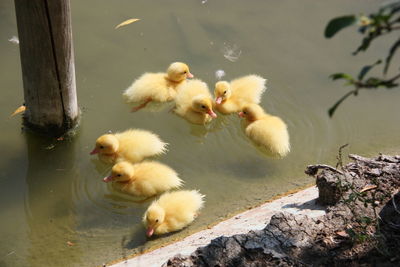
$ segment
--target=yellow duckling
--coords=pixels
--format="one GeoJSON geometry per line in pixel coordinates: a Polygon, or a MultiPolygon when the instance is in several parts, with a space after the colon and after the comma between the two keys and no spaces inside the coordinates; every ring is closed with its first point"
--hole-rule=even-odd
{"type": "Polygon", "coordinates": [[[186,81],[186,78],[193,78],[193,76],[190,72],[187,64],[179,62],[173,62],[168,68],[166,73],[145,73],[132,83],[132,85],[124,91],[123,96],[126,102],[130,103],[141,102],[143,103],[135,107],[132,110],[133,112],[145,107],[150,101],[161,102],[167,102],[173,100],[176,94],[176,87],[186,81]]]}
{"type": "Polygon", "coordinates": [[[229,83],[226,81],[220,81],[216,83],[214,93],[215,97],[216,109],[220,112],[224,114],[228,114],[241,111],[245,104],[254,103],[259,104],[263,93],[266,89],[265,84],[267,80],[257,75],[248,75],[243,77],[235,79],[229,83]]]}
{"type": "Polygon", "coordinates": [[[114,165],[112,169],[111,174],[103,179],[104,182],[113,182],[113,187],[121,192],[137,196],[150,197],[161,193],[171,189],[180,187],[183,182],[178,176],[178,174],[171,168],[161,163],[154,161],[147,161],[135,164],[123,161],[114,165]]]}
{"type": "Polygon", "coordinates": [[[287,129],[286,125],[279,117],[268,114],[257,104],[249,104],[243,108],[243,111],[239,113],[239,116],[246,118],[246,125],[245,132],[248,137],[257,145],[264,149],[270,156],[280,158],[286,156],[290,151],[289,135],[287,129]]]}
{"type": "Polygon", "coordinates": [[[119,162],[125,160],[134,163],[142,161],[144,158],[166,153],[168,144],[163,142],[157,135],[149,131],[137,129],[130,129],[120,133],[101,135],[96,141],[96,146],[90,154],[98,154],[100,159],[101,160],[107,163],[119,162]]]}
{"type": "Polygon", "coordinates": [[[164,193],[159,199],[154,201],[149,207],[145,213],[143,219],[144,224],[147,229],[146,233],[149,237],[154,234],[158,235],[180,230],[192,222],[197,216],[199,210],[203,207],[204,201],[204,196],[197,191],[182,190],[180,191],[164,193]]]}
{"type": "Polygon", "coordinates": [[[199,80],[192,80],[180,86],[175,100],[176,106],[174,110],[176,114],[184,118],[190,122],[196,124],[204,124],[211,121],[212,119],[217,117],[213,110],[212,96],[209,91],[207,84],[199,80]]]}

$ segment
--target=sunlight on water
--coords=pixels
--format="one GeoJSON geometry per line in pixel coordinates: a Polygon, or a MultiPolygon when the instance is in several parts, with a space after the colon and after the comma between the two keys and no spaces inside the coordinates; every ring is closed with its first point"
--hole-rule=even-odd
{"type": "Polygon", "coordinates": [[[0,2],[0,39],[1,133],[2,156],[0,160],[0,252],[0,266],[96,266],[185,236],[231,214],[263,202],[280,193],[313,182],[303,172],[306,165],[319,162],[334,163],[337,149],[341,144],[350,143],[349,152],[369,155],[388,150],[398,151],[400,124],[399,90],[365,92],[345,102],[332,120],[327,117],[327,110],[346,90],[341,84],[330,81],[328,75],[338,71],[353,73],[386,50],[387,41],[377,42],[368,53],[352,58],[351,53],[358,43],[348,29],[330,41],[323,38],[323,29],[328,19],[343,14],[367,12],[375,9],[376,1],[332,1],[328,3],[314,0],[292,1],[230,1],[226,0],[190,1],[109,1],[103,0],[71,1],[79,105],[82,110],[82,123],[75,138],[71,140],[47,140],[22,131],[20,115],[10,118],[10,114],[24,102],[13,0],[0,2]],[[248,74],[258,74],[268,79],[268,88],[261,103],[269,113],[280,116],[288,125],[292,150],[284,160],[269,159],[254,148],[245,135],[238,116],[220,116],[206,127],[190,124],[170,112],[171,104],[156,106],[134,113],[129,112],[131,107],[123,103],[121,94],[141,73],[164,71],[173,60],[189,63],[192,74],[208,83],[211,90],[218,79],[229,80],[248,74]],[[129,128],[141,128],[153,131],[169,144],[169,152],[156,158],[175,169],[185,182],[184,189],[199,189],[206,197],[206,205],[197,220],[189,227],[177,233],[147,240],[141,219],[149,203],[135,203],[132,198],[118,193],[101,180],[109,173],[111,166],[102,163],[89,154],[97,137],[109,131],[122,131],[129,128]],[[114,26],[132,17],[141,20],[115,30],[114,26]]]}

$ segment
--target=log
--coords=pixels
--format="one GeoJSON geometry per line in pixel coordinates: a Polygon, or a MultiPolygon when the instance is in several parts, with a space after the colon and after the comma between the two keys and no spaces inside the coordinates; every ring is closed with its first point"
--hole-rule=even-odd
{"type": "Polygon", "coordinates": [[[20,45],[20,53],[24,90],[24,97],[26,108],[24,116],[24,123],[28,128],[40,133],[52,136],[59,136],[76,126],[79,115],[76,92],[75,72],[72,39],[72,33],[69,0],[52,1],[48,0],[15,0],[15,5],[20,45]]]}

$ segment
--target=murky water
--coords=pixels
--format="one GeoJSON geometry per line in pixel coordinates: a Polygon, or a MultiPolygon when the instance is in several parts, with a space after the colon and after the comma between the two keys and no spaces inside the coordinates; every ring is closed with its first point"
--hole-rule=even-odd
{"type": "Polygon", "coordinates": [[[9,114],[23,102],[23,95],[18,46],[7,40],[17,34],[13,1],[1,0],[0,5],[0,46],[1,128],[0,141],[2,154],[0,161],[0,266],[95,266],[186,235],[230,214],[267,200],[275,195],[311,182],[303,173],[305,165],[317,162],[334,163],[337,148],[344,143],[350,143],[349,152],[367,155],[388,150],[398,151],[400,138],[399,90],[363,92],[342,105],[333,119],[328,118],[326,111],[346,90],[340,83],[331,82],[327,75],[338,71],[355,72],[361,65],[372,63],[388,45],[388,40],[377,42],[367,54],[352,57],[351,52],[358,43],[351,31],[345,31],[332,40],[323,39],[323,29],[329,19],[337,15],[372,11],[379,1],[287,1],[170,0],[146,1],[71,0],[79,103],[83,113],[82,124],[74,140],[59,141],[42,139],[21,131],[20,117],[9,118],[9,114]],[[288,123],[293,152],[283,160],[269,160],[252,147],[241,130],[238,116],[220,117],[208,127],[192,126],[182,119],[168,112],[169,107],[160,112],[141,111],[135,114],[129,113],[129,107],[122,103],[121,94],[134,78],[146,71],[162,71],[172,62],[178,60],[190,63],[192,73],[214,87],[216,69],[224,69],[228,79],[251,73],[259,74],[269,79],[268,89],[263,98],[263,106],[271,113],[279,115],[288,123]],[[169,236],[146,240],[140,221],[148,203],[136,204],[113,193],[101,179],[110,169],[88,155],[96,138],[104,132],[122,130],[135,127],[154,131],[170,144],[170,151],[158,159],[177,170],[185,181],[185,189],[199,189],[206,197],[206,206],[198,220],[188,228],[169,236]],[[143,20],[116,30],[115,25],[133,16],[143,20]]]}

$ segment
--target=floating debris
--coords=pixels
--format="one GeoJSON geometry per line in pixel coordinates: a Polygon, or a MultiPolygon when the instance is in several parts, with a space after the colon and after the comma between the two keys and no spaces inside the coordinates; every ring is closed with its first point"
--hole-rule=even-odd
{"type": "Polygon", "coordinates": [[[123,26],[125,26],[140,20],[141,19],[134,18],[133,19],[129,19],[125,21],[124,21],[116,26],[115,29],[117,29],[123,26]]]}
{"type": "Polygon", "coordinates": [[[15,251],[10,251],[12,252],[7,253],[4,257],[11,256],[9,255],[15,254],[15,251]]]}
{"type": "Polygon", "coordinates": [[[201,3],[204,4],[209,0],[202,0],[201,3]]]}
{"type": "Polygon", "coordinates": [[[221,80],[221,78],[225,76],[225,71],[221,69],[219,71],[218,69],[215,73],[215,76],[217,80],[221,80]]]}
{"type": "Polygon", "coordinates": [[[242,52],[239,47],[235,44],[234,45],[224,44],[224,47],[222,51],[225,58],[232,62],[236,62],[239,58],[242,52]]]}
{"type": "Polygon", "coordinates": [[[69,246],[73,246],[76,244],[70,241],[67,241],[67,245],[69,246]]]}
{"type": "Polygon", "coordinates": [[[25,112],[26,108],[26,106],[24,105],[22,105],[16,109],[10,116],[11,117],[12,117],[20,113],[21,113],[25,112]]]}
{"type": "Polygon", "coordinates": [[[12,38],[8,39],[8,41],[14,44],[18,45],[19,43],[19,38],[16,36],[12,36],[12,38]]]}
{"type": "Polygon", "coordinates": [[[52,144],[44,148],[47,150],[50,150],[55,148],[55,146],[56,145],[52,144]]]}

